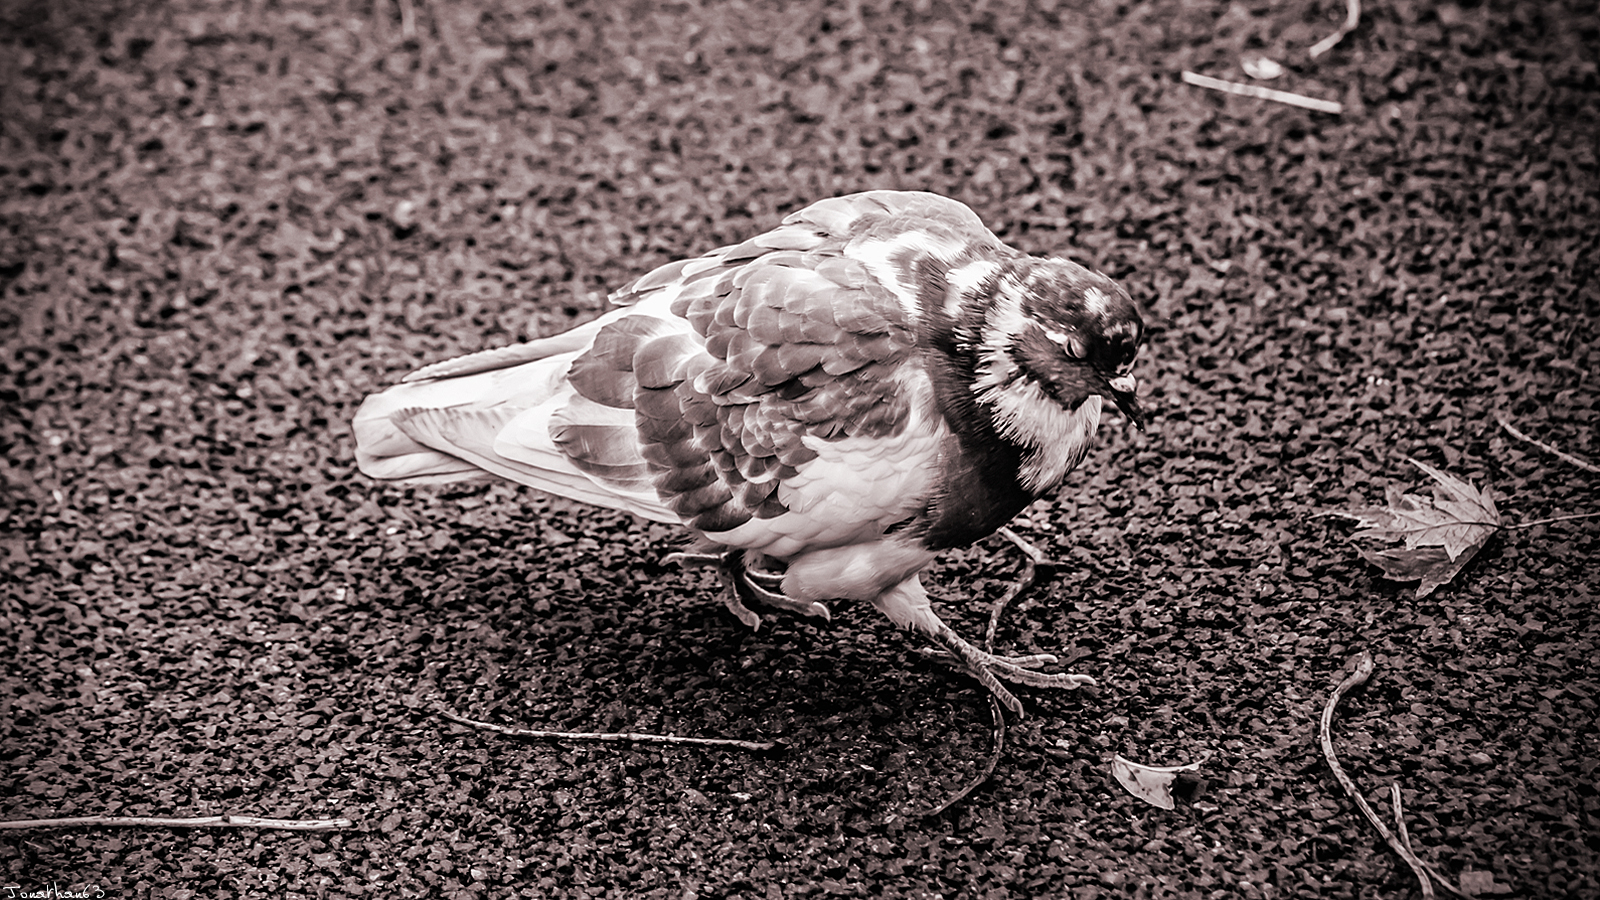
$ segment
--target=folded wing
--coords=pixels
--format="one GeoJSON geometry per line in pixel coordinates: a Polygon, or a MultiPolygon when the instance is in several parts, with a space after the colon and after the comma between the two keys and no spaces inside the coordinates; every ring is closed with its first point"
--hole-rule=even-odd
{"type": "Polygon", "coordinates": [[[995,240],[965,206],[931,195],[874,192],[816,203],[748,241],[657,268],[612,298],[623,307],[566,334],[430,366],[366,401],[355,419],[359,466],[370,476],[414,482],[439,482],[492,474],[579,501],[625,510],[653,520],[685,523],[719,542],[786,555],[820,545],[837,545],[878,533],[924,504],[948,433],[938,416],[918,354],[915,306],[907,300],[920,258],[989,249],[995,240]]]}

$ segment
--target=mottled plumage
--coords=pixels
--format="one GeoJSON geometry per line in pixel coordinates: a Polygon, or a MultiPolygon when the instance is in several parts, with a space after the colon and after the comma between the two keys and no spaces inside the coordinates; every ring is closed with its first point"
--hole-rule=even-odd
{"type": "Polygon", "coordinates": [[[825,600],[870,600],[898,623],[938,636],[1014,709],[994,675],[1031,684],[1073,686],[1088,679],[1069,675],[1040,675],[1022,662],[987,656],[951,633],[932,611],[916,574],[943,548],[964,546],[997,530],[1081,462],[1108,397],[1138,422],[1129,372],[1143,332],[1132,302],[1113,281],[1063,259],[1031,258],[1002,244],[965,205],[932,194],[881,191],[823,200],[746,242],[659,267],[612,297],[620,308],[564,334],[426,367],[366,401],[354,420],[361,470],[374,477],[427,483],[493,474],[573,499],[685,525],[704,547],[745,553],[760,568],[782,569],[779,575],[747,570],[738,552],[728,554],[734,592],[729,605],[753,626],[760,620],[745,608],[746,600],[826,615],[825,600]]]}

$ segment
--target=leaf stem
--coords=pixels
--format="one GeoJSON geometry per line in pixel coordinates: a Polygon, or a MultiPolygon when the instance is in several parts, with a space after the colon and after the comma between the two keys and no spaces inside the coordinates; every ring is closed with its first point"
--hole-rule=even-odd
{"type": "Polygon", "coordinates": [[[1600,517],[1600,512],[1593,512],[1589,513],[1575,514],[1549,518],[1527,522],[1508,524],[1499,526],[1506,529],[1524,529],[1552,523],[1588,518],[1600,517]]]}
{"type": "MultiPolygon", "coordinates": [[[[1560,516],[1526,522],[1512,523],[1500,523],[1488,521],[1470,520],[1455,521],[1445,525],[1430,525],[1400,529],[1385,529],[1389,533],[1400,536],[1416,533],[1421,533],[1465,525],[1486,527],[1491,529],[1520,530],[1564,521],[1600,517],[1600,511],[1560,516]]],[[[1333,515],[1339,513],[1328,513],[1324,515],[1333,515]]]]}

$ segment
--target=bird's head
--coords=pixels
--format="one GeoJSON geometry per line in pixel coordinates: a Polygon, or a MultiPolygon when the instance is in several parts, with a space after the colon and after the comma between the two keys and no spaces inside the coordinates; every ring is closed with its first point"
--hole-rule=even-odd
{"type": "Polygon", "coordinates": [[[1130,373],[1143,337],[1143,323],[1128,293],[1109,278],[1064,259],[1021,257],[999,266],[992,274],[991,293],[981,310],[969,308],[967,329],[977,357],[974,391],[995,401],[1010,399],[1008,406],[1038,391],[1066,410],[1077,410],[1089,397],[1107,397],[1142,430],[1145,418],[1136,398],[1137,382],[1130,373]]]}

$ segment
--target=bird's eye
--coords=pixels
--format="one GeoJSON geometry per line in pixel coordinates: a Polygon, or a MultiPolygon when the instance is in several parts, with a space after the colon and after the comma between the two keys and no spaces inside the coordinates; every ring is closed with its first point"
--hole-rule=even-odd
{"type": "Polygon", "coordinates": [[[1081,338],[1077,334],[1058,331],[1047,328],[1043,329],[1045,336],[1072,359],[1081,360],[1086,356],[1085,346],[1081,338]]]}

